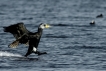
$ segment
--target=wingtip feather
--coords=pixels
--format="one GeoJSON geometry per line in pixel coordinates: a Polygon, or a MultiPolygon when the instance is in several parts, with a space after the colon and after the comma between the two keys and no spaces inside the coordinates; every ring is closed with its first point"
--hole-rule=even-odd
{"type": "Polygon", "coordinates": [[[17,41],[12,42],[8,47],[12,48],[16,48],[19,44],[19,41],[15,40],[17,41]]]}

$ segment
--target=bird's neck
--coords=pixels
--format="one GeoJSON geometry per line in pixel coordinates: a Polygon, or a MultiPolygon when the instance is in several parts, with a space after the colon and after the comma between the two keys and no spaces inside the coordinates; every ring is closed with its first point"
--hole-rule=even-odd
{"type": "Polygon", "coordinates": [[[42,34],[43,30],[44,29],[38,28],[38,33],[41,34],[42,34]]]}

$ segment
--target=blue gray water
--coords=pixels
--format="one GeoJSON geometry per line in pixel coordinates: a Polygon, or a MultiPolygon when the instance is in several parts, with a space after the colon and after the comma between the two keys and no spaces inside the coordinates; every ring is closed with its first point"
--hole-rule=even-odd
{"type": "Polygon", "coordinates": [[[0,71],[106,71],[106,0],[0,0],[0,71]],[[37,26],[41,23],[49,23],[52,27],[48,29],[44,29],[42,37],[39,45],[38,50],[43,51],[45,51],[49,54],[39,56],[32,54],[26,58],[24,58],[25,53],[27,52],[28,46],[20,45],[16,48],[15,49],[9,48],[8,49],[8,44],[10,44],[14,39],[12,34],[3,32],[3,26],[8,26],[12,24],[18,23],[19,22],[24,22],[27,29],[31,31],[32,32],[36,32],[37,30],[37,26]],[[98,15],[102,13],[105,16],[102,18],[96,18],[97,14],[98,15]],[[95,20],[96,24],[94,25],[89,25],[89,23],[93,20],[95,20]]]}

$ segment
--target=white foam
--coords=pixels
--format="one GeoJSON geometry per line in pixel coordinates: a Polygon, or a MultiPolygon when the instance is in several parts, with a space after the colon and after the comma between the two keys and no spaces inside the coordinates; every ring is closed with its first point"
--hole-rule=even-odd
{"type": "Polygon", "coordinates": [[[22,57],[22,55],[18,54],[11,53],[6,51],[0,51],[0,57],[4,56],[15,57],[22,57]]]}

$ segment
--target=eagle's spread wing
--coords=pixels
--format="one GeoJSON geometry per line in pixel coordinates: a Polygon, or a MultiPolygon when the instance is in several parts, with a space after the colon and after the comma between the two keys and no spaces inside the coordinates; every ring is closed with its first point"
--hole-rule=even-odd
{"type": "Polygon", "coordinates": [[[32,33],[30,34],[25,34],[20,37],[16,40],[12,42],[9,46],[9,47],[14,48],[16,48],[17,47],[19,43],[27,45],[29,45],[29,40],[31,44],[34,45],[38,45],[40,38],[40,36],[36,33],[32,33]]]}
{"type": "Polygon", "coordinates": [[[17,40],[13,42],[8,46],[11,48],[15,48],[19,45],[19,41],[17,40]]]}
{"type": "Polygon", "coordinates": [[[13,34],[13,35],[16,39],[16,40],[12,42],[9,46],[9,47],[14,48],[16,48],[19,44],[19,43],[28,45],[28,34],[32,32],[29,32],[24,25],[24,23],[16,23],[18,24],[11,25],[7,27],[2,27],[4,28],[4,32],[8,32],[12,34],[13,34]]]}
{"type": "Polygon", "coordinates": [[[4,32],[8,32],[12,34],[13,34],[13,35],[16,39],[20,38],[23,34],[29,33],[29,32],[24,25],[24,23],[16,23],[18,24],[11,25],[7,27],[2,27],[4,28],[4,32]]]}
{"type": "Polygon", "coordinates": [[[14,41],[9,45],[9,47],[14,48],[16,48],[19,44],[19,43],[27,45],[29,45],[29,38],[28,40],[29,36],[28,34],[23,34],[23,35],[14,41]]]}

